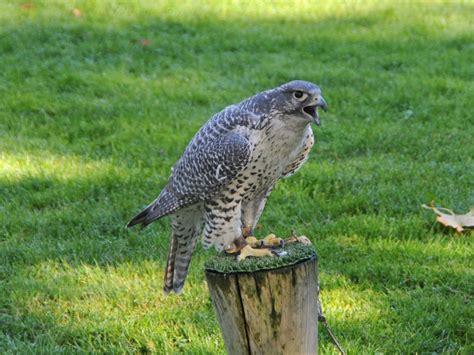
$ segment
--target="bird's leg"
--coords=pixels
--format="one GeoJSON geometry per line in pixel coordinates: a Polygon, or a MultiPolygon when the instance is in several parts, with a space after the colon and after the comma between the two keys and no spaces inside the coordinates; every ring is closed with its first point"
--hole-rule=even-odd
{"type": "Polygon", "coordinates": [[[253,228],[248,226],[244,226],[241,230],[241,236],[237,237],[233,242],[223,248],[227,254],[234,254],[242,250],[245,246],[249,245],[252,247],[258,247],[258,241],[253,235],[253,228]]]}
{"type": "Polygon", "coordinates": [[[246,238],[254,235],[254,232],[252,228],[250,227],[244,227],[243,226],[242,231],[243,238],[246,238]]]}

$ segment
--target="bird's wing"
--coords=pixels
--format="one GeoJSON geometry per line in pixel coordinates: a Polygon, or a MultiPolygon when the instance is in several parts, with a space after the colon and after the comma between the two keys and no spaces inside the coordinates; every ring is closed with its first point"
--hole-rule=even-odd
{"type": "Polygon", "coordinates": [[[250,127],[256,119],[251,113],[232,107],[223,111],[208,122],[196,135],[189,145],[181,158],[176,164],[167,185],[158,198],[129,222],[128,227],[138,224],[145,226],[160,218],[181,208],[206,199],[220,191],[227,184],[234,179],[250,160],[251,154],[251,145],[246,137],[235,131],[239,127],[250,127]]]}
{"type": "Polygon", "coordinates": [[[173,173],[168,187],[178,196],[185,198],[193,198],[204,199],[218,192],[227,184],[234,179],[250,160],[251,152],[251,146],[247,138],[236,132],[230,131],[207,141],[203,141],[187,150],[183,156],[173,169],[173,173]]]}

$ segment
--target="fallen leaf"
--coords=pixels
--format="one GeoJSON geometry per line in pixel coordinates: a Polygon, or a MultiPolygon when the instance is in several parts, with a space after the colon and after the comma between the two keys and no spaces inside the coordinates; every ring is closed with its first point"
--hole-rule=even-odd
{"type": "Polygon", "coordinates": [[[77,8],[75,8],[72,10],[72,14],[76,17],[81,17],[82,15],[81,11],[77,8]]]}
{"type": "Polygon", "coordinates": [[[21,10],[26,11],[28,11],[32,9],[33,8],[33,4],[30,2],[26,3],[24,3],[20,5],[21,10]]]}
{"type": "Polygon", "coordinates": [[[145,39],[143,38],[139,40],[140,45],[144,46],[148,46],[152,43],[151,42],[149,39],[145,39]]]}
{"type": "Polygon", "coordinates": [[[448,209],[440,207],[430,206],[423,204],[422,207],[428,209],[432,210],[438,215],[436,219],[437,221],[445,226],[454,228],[459,233],[463,232],[465,227],[470,228],[474,227],[474,208],[466,214],[462,215],[457,215],[452,211],[448,209]],[[441,212],[443,211],[448,213],[441,212]]]}

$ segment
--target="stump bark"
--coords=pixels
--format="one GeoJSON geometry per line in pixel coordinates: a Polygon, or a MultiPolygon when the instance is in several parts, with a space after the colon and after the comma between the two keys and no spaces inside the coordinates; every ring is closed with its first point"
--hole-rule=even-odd
{"type": "Polygon", "coordinates": [[[295,264],[268,270],[248,272],[217,272],[213,270],[206,270],[206,277],[211,297],[220,325],[227,351],[231,355],[238,354],[317,354],[318,299],[317,294],[317,259],[315,255],[295,264]]]}

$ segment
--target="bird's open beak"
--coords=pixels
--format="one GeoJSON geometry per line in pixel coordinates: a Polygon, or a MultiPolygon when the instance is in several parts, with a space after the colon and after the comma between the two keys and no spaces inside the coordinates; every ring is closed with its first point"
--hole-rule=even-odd
{"type": "MultiPolygon", "coordinates": [[[[328,106],[324,98],[320,95],[318,98],[316,105],[316,108],[319,107],[324,111],[326,112],[328,108],[328,106]]],[[[316,125],[320,126],[321,122],[320,121],[319,115],[317,109],[315,111],[314,123],[315,121],[316,125]]]]}
{"type": "Polygon", "coordinates": [[[312,121],[317,125],[320,126],[321,123],[320,120],[318,112],[318,107],[320,107],[323,111],[327,111],[328,107],[327,103],[326,102],[322,96],[319,96],[316,102],[316,104],[304,107],[303,110],[304,112],[312,117],[312,121]]]}
{"type": "Polygon", "coordinates": [[[322,96],[319,96],[317,106],[321,107],[322,110],[326,112],[328,110],[328,106],[325,100],[322,96]]]}

